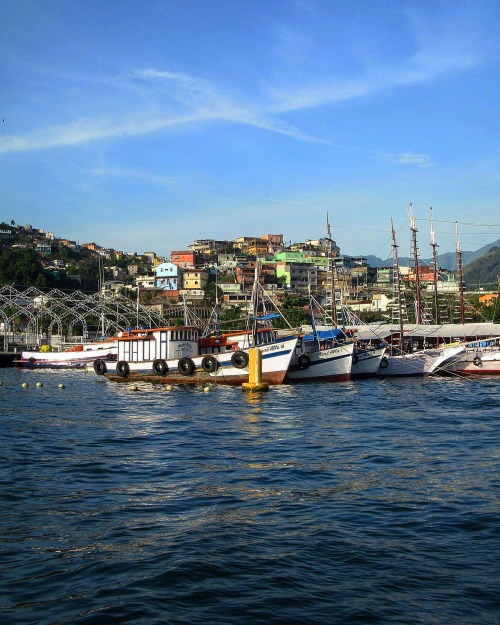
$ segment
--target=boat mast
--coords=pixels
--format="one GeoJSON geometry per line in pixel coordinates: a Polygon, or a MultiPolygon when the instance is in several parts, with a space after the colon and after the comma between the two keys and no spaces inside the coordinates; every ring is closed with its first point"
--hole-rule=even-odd
{"type": "Polygon", "coordinates": [[[220,336],[221,332],[220,331],[220,316],[218,296],[218,265],[216,266],[215,285],[215,308],[216,336],[220,336]]]}
{"type": "Polygon", "coordinates": [[[396,287],[396,292],[398,308],[400,339],[400,350],[403,351],[403,334],[404,330],[403,323],[402,298],[398,255],[395,230],[392,219],[391,220],[392,239],[393,241],[392,245],[393,251],[393,269],[394,283],[396,287]]]}
{"type": "Polygon", "coordinates": [[[412,245],[414,265],[416,291],[415,298],[415,311],[416,323],[421,326],[422,322],[421,298],[420,291],[420,281],[418,257],[417,236],[417,229],[415,220],[413,216],[412,204],[410,202],[408,211],[409,213],[409,217],[410,229],[412,233],[412,245]]]}
{"type": "Polygon", "coordinates": [[[461,245],[458,236],[458,222],[456,222],[456,243],[457,265],[459,281],[460,312],[461,324],[463,325],[465,322],[464,289],[463,272],[462,252],[461,245]]]}
{"type": "Polygon", "coordinates": [[[439,326],[439,319],[438,296],[438,260],[437,249],[438,245],[435,238],[435,232],[433,226],[433,216],[432,207],[430,207],[430,230],[431,242],[433,265],[434,293],[435,319],[435,323],[439,326]]]}
{"type": "Polygon", "coordinates": [[[258,256],[256,259],[254,281],[252,292],[252,332],[253,346],[256,347],[258,343],[257,344],[258,332],[257,324],[258,310],[258,297],[260,282],[259,283],[260,273],[260,262],[258,256]]]}
{"type": "Polygon", "coordinates": [[[327,294],[326,301],[328,306],[328,298],[330,298],[330,315],[335,325],[337,325],[336,291],[335,276],[335,270],[333,250],[333,242],[331,232],[331,227],[329,222],[328,211],[327,213],[327,234],[328,256],[328,267],[327,290],[327,294]]]}
{"type": "Polygon", "coordinates": [[[105,326],[104,313],[105,301],[104,284],[105,280],[104,267],[103,257],[99,254],[99,260],[98,258],[99,266],[99,286],[101,306],[101,336],[105,336],[105,326]]]}
{"type": "Polygon", "coordinates": [[[314,300],[312,296],[311,289],[311,285],[309,280],[308,288],[308,292],[309,302],[310,313],[311,325],[314,343],[314,347],[317,352],[320,348],[318,338],[316,325],[314,311],[314,300]]]}
{"type": "Polygon", "coordinates": [[[137,284],[137,288],[136,307],[136,329],[140,328],[139,327],[139,317],[140,297],[140,289],[139,284],[137,284]]]}

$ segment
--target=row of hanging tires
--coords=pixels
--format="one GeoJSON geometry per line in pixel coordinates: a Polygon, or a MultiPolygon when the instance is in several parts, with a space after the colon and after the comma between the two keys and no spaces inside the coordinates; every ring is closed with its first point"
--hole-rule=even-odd
{"type": "MultiPolygon", "coordinates": [[[[188,357],[181,357],[177,363],[177,369],[179,373],[186,377],[193,376],[196,371],[196,365],[192,358],[188,357]]],[[[216,373],[220,366],[220,364],[216,357],[211,355],[207,355],[202,358],[201,367],[205,373],[216,373]]],[[[231,362],[232,366],[239,369],[243,369],[248,365],[249,359],[248,353],[241,351],[235,351],[231,356],[231,362]]],[[[166,375],[169,371],[169,367],[166,361],[162,359],[155,359],[152,364],[152,370],[155,375],[162,376],[166,375]]],[[[129,364],[125,361],[119,361],[116,365],[116,374],[121,377],[127,377],[130,372],[129,364]]],[[[97,375],[104,375],[108,370],[105,361],[98,359],[93,364],[94,370],[97,375]]]]}

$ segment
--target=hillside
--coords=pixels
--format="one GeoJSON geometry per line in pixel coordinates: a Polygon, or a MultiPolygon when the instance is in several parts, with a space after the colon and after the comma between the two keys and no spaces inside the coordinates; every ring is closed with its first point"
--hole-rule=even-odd
{"type": "MultiPolygon", "coordinates": [[[[462,251],[462,261],[464,267],[475,261],[483,256],[488,254],[491,249],[496,247],[500,247],[500,239],[484,246],[474,252],[470,251],[462,251]]],[[[446,253],[439,256],[439,265],[441,269],[452,271],[457,270],[457,258],[455,253],[446,253]]],[[[383,267],[392,266],[392,257],[388,259],[384,259],[374,256],[364,256],[367,260],[368,264],[373,267],[383,267]]],[[[399,262],[401,266],[407,266],[412,264],[413,260],[406,257],[400,257],[399,262]]],[[[427,264],[431,264],[431,259],[422,259],[419,260],[422,265],[427,264]]]]}
{"type": "Polygon", "coordinates": [[[498,288],[500,277],[500,246],[494,246],[489,248],[487,252],[480,257],[468,264],[464,269],[464,279],[467,289],[473,289],[484,288],[485,290],[498,288]]]}

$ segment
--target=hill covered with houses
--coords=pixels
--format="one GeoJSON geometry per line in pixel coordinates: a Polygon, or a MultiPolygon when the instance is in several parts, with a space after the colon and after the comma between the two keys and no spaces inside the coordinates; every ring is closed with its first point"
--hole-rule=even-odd
{"type": "MultiPolygon", "coordinates": [[[[372,266],[366,257],[342,255],[335,241],[324,238],[285,245],[282,234],[265,234],[258,237],[244,236],[231,240],[196,240],[184,250],[173,250],[167,259],[151,251],[140,254],[105,248],[94,242],[79,243],[29,225],[11,224],[0,223],[0,285],[30,286],[76,290],[101,291],[108,296],[118,293],[140,298],[141,302],[162,306],[171,306],[183,301],[193,305],[210,305],[217,301],[226,306],[243,306],[249,302],[257,258],[261,262],[260,278],[266,289],[276,299],[304,298],[310,290],[321,300],[332,286],[330,267],[334,266],[334,286],[338,299],[341,292],[342,303],[373,318],[387,316],[391,303],[394,277],[391,266],[372,266]]],[[[453,271],[440,269],[438,285],[441,294],[449,299],[458,292],[457,277],[453,271]]],[[[434,284],[434,273],[424,261],[419,268],[419,278],[424,291],[434,284]]],[[[411,290],[416,281],[411,268],[407,267],[403,269],[403,278],[411,290]]],[[[481,266],[481,259],[475,259],[476,269],[481,266]]],[[[490,267],[493,261],[490,254],[487,259],[490,267]]]]}

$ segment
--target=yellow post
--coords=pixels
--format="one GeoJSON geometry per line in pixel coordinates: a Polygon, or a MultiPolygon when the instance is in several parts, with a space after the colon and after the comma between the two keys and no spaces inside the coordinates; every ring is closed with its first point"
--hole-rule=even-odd
{"type": "Polygon", "coordinates": [[[249,381],[242,384],[242,390],[247,391],[265,391],[269,390],[269,383],[265,382],[262,382],[262,355],[259,349],[255,347],[249,349],[249,381]]]}

